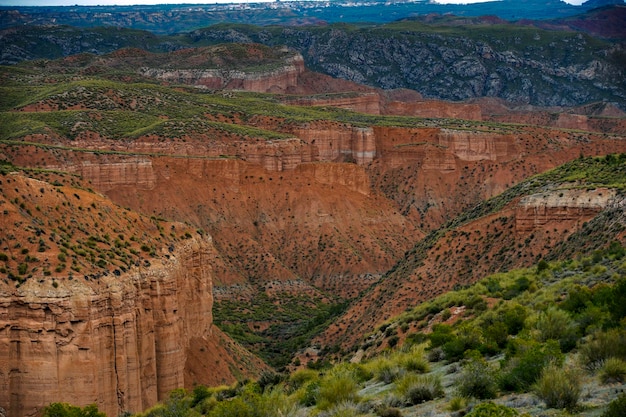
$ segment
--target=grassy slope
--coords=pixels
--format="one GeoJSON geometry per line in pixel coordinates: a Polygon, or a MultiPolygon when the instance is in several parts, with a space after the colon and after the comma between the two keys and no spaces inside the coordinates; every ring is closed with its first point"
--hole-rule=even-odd
{"type": "MultiPolygon", "coordinates": [[[[468,288],[443,295],[395,318],[365,338],[365,342],[357,356],[368,358],[357,364],[339,362],[320,371],[302,370],[286,375],[266,374],[257,382],[239,383],[231,387],[211,388],[198,387],[191,393],[177,392],[167,401],[139,415],[156,416],[175,407],[209,416],[241,415],[248,416],[296,415],[353,416],[393,416],[446,415],[454,411],[467,411],[476,406],[497,408],[511,416],[520,411],[534,415],[562,415],[556,408],[566,407],[574,415],[600,415],[626,386],[626,349],[608,349],[607,344],[621,344],[626,334],[619,326],[626,312],[621,306],[626,300],[626,267],[622,245],[614,244],[609,249],[562,262],[540,263],[535,267],[491,276],[468,288]],[[535,382],[542,383],[543,368],[562,379],[552,383],[567,382],[567,390],[584,389],[585,395],[574,395],[574,400],[562,407],[550,404],[550,400],[535,382]],[[607,375],[615,375],[603,363],[609,356],[622,365],[616,381],[607,375]],[[419,322],[421,331],[406,333],[407,323],[419,322]]],[[[551,393],[558,384],[548,388],[551,393]]]]}

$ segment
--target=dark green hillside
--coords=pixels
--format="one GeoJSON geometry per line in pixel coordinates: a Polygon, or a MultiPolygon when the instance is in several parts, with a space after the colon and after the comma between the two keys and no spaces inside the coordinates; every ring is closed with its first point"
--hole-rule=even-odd
{"type": "Polygon", "coordinates": [[[622,48],[609,42],[571,31],[552,31],[500,22],[493,24],[468,24],[456,17],[434,23],[427,23],[419,19],[408,19],[379,26],[336,24],[327,26],[283,27],[274,26],[261,28],[252,26],[228,24],[217,25],[189,33],[189,41],[200,45],[225,42],[233,39],[237,42],[255,42],[270,45],[287,45],[303,54],[308,68],[333,76],[384,89],[406,88],[418,91],[427,97],[457,101],[478,97],[498,97],[515,104],[531,104],[541,106],[572,106],[592,101],[605,101],[614,102],[624,109],[623,91],[626,87],[626,75],[621,63],[622,48]],[[603,62],[602,68],[596,66],[596,62],[603,62]]]}

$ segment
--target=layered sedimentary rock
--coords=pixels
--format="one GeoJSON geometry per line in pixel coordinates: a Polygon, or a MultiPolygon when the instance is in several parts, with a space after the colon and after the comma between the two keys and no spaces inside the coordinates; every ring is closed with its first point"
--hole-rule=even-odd
{"type": "Polygon", "coordinates": [[[211,89],[228,89],[261,92],[283,92],[298,86],[298,77],[304,70],[304,61],[301,55],[297,54],[286,59],[284,65],[273,69],[250,72],[234,69],[223,68],[213,69],[171,69],[145,67],[138,70],[141,75],[171,83],[195,85],[211,89]]]}
{"type": "Polygon", "coordinates": [[[294,130],[294,134],[300,138],[306,143],[313,147],[320,161],[332,161],[339,162],[348,161],[357,163],[359,165],[365,165],[373,160],[376,155],[376,138],[373,129],[368,127],[363,128],[345,125],[340,123],[322,121],[298,127],[294,130]]]}
{"type": "Polygon", "coordinates": [[[210,336],[212,320],[212,279],[210,265],[212,246],[209,239],[197,237],[177,244],[177,248],[168,256],[156,261],[150,266],[138,267],[120,276],[113,274],[89,281],[80,277],[62,279],[58,281],[29,279],[18,288],[3,287],[0,293],[0,361],[0,403],[11,416],[35,416],[43,405],[59,401],[82,405],[94,403],[110,417],[126,411],[140,411],[165,398],[170,391],[185,384],[185,369],[191,339],[206,339],[210,336]]]}
{"type": "Polygon", "coordinates": [[[543,228],[548,224],[557,224],[565,222],[581,224],[598,213],[606,207],[615,196],[615,189],[595,189],[591,190],[577,188],[556,190],[548,192],[527,196],[521,199],[516,208],[515,216],[517,232],[527,232],[543,228]]]}
{"type": "Polygon", "coordinates": [[[120,161],[105,163],[95,163],[91,161],[84,161],[78,169],[83,176],[90,179],[96,188],[103,190],[111,189],[115,187],[132,185],[142,189],[150,189],[154,188],[156,179],[151,160],[144,158],[130,157],[120,161]]]}
{"type": "Polygon", "coordinates": [[[377,157],[391,168],[409,164],[417,165],[427,170],[448,171],[453,171],[457,169],[457,161],[477,162],[484,161],[501,161],[515,158],[519,148],[514,138],[508,135],[472,131],[432,128],[412,128],[376,127],[375,132],[377,157]]]}

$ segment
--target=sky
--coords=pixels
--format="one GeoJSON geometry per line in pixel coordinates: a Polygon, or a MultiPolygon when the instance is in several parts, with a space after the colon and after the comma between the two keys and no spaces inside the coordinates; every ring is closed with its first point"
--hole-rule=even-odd
{"type": "MultiPolygon", "coordinates": [[[[130,5],[163,4],[177,4],[181,3],[190,4],[203,4],[226,3],[275,1],[273,0],[160,0],[70,0],[0,0],[0,6],[46,6],[59,5],[63,6],[84,5],[130,5]]],[[[483,2],[492,0],[438,0],[438,3],[445,4],[463,4],[483,2]]],[[[563,0],[567,3],[575,5],[580,5],[587,0],[563,0]]]]}

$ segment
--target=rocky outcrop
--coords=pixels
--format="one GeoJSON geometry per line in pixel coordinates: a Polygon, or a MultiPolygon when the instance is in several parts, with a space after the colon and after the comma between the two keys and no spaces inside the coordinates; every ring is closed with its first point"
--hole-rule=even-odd
{"type": "Polygon", "coordinates": [[[591,190],[576,188],[549,191],[544,193],[535,194],[522,198],[516,207],[515,218],[516,231],[523,233],[545,228],[547,224],[572,223],[581,224],[601,211],[609,204],[616,194],[614,189],[595,189],[591,190]]]}
{"type": "Polygon", "coordinates": [[[120,161],[97,163],[90,161],[83,161],[81,165],[77,170],[86,178],[92,181],[96,188],[105,191],[116,187],[132,185],[142,189],[150,189],[154,188],[156,179],[151,160],[146,158],[136,158],[130,157],[120,161]]]}
{"type": "Polygon", "coordinates": [[[167,397],[170,391],[185,385],[185,368],[191,340],[210,338],[212,322],[212,277],[210,267],[213,248],[210,239],[196,238],[181,242],[172,254],[148,267],[138,267],[120,276],[103,276],[98,282],[68,278],[57,281],[30,279],[18,288],[3,287],[0,293],[0,384],[0,403],[11,416],[36,416],[43,405],[59,401],[82,405],[94,403],[110,417],[126,411],[140,411],[167,397]]]}
{"type": "Polygon", "coordinates": [[[519,28],[512,25],[495,32],[477,31],[477,36],[467,37],[462,26],[442,24],[425,31],[420,30],[423,23],[406,20],[400,29],[393,26],[361,29],[330,26],[325,30],[297,27],[237,31],[224,31],[218,28],[199,31],[192,33],[194,40],[209,39],[213,42],[229,42],[234,38],[269,45],[286,45],[300,52],[304,57],[308,68],[335,77],[387,90],[401,88],[416,90],[427,98],[458,101],[479,97],[499,97],[511,103],[541,106],[574,106],[596,101],[615,102],[623,110],[626,105],[624,101],[624,70],[613,57],[623,53],[622,47],[589,38],[579,33],[535,30],[521,35],[513,35],[519,28]],[[576,56],[582,58],[574,64],[567,57],[576,56]]]}
{"type": "Polygon", "coordinates": [[[213,89],[222,89],[241,90],[257,92],[284,92],[298,85],[298,77],[304,70],[304,61],[301,55],[297,54],[285,60],[284,65],[270,70],[247,71],[236,69],[221,68],[213,69],[175,69],[143,67],[138,71],[143,76],[177,84],[186,84],[213,89]]]}
{"type": "Polygon", "coordinates": [[[317,160],[341,162],[346,161],[355,162],[360,165],[364,165],[372,161],[376,154],[376,141],[373,129],[368,127],[363,128],[345,125],[341,123],[322,121],[299,126],[294,129],[293,133],[306,143],[313,147],[317,155],[317,160]]]}

